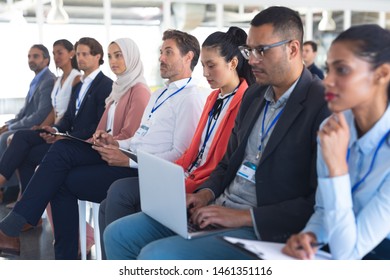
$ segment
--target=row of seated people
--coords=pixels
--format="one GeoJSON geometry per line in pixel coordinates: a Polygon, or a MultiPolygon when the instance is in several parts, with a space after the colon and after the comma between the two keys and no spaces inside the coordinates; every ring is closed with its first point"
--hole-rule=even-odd
{"type": "MultiPolygon", "coordinates": [[[[329,48],[327,59],[327,75],[323,83],[316,75],[312,75],[302,64],[302,49],[303,25],[298,13],[286,7],[270,7],[257,14],[251,22],[246,45],[240,46],[243,56],[249,61],[257,83],[248,88],[243,98],[228,145],[225,155],[207,179],[192,193],[186,195],[191,220],[202,228],[214,224],[227,228],[224,232],[190,240],[183,238],[170,229],[141,212],[125,216],[108,225],[103,236],[107,259],[143,259],[147,260],[178,259],[253,259],[253,255],[226,244],[218,235],[265,241],[287,242],[282,252],[297,258],[312,259],[320,246],[327,244],[333,259],[390,259],[390,167],[389,163],[390,149],[390,31],[373,24],[354,26],[338,35],[329,48]]],[[[116,203],[126,203],[130,209],[137,205],[133,199],[137,194],[137,181],[132,179],[130,184],[123,184],[116,203]],[[123,193],[129,199],[120,199],[123,193]]],[[[110,192],[105,200],[107,205],[110,198],[110,192]]]]}
{"type": "MultiPolygon", "coordinates": [[[[120,178],[136,176],[137,170],[129,159],[111,145],[99,145],[100,141],[111,142],[118,140],[121,146],[135,151],[139,149],[147,150],[171,161],[177,160],[189,146],[204,107],[202,126],[209,125],[201,156],[194,148],[186,155],[192,157],[195,153],[196,163],[191,161],[192,169],[197,169],[200,162],[210,155],[211,163],[203,164],[204,170],[198,168],[200,175],[190,181],[189,191],[193,190],[198,182],[205,179],[206,174],[210,172],[219,160],[215,156],[222,157],[237,112],[244,92],[248,85],[245,77],[240,77],[238,73],[244,73],[253,82],[253,76],[247,63],[239,53],[238,46],[246,42],[246,34],[242,29],[232,28],[227,37],[229,48],[221,53],[219,47],[211,46],[226,34],[217,32],[210,40],[208,54],[207,68],[216,69],[210,80],[211,87],[219,89],[209,96],[208,106],[204,106],[208,93],[198,85],[198,81],[191,78],[192,72],[199,58],[200,48],[196,38],[184,32],[171,30],[164,33],[160,61],[162,78],[168,79],[167,88],[155,93],[147,106],[144,100],[150,96],[143,91],[146,87],[137,46],[129,39],[119,39],[109,45],[110,66],[118,77],[110,96],[105,102],[115,104],[115,114],[107,106],[94,137],[94,150],[82,143],[67,141],[58,141],[58,136],[30,131],[22,131],[33,135],[45,145],[53,144],[42,155],[46,155],[42,162],[35,162],[39,167],[23,193],[22,197],[8,217],[15,215],[20,217],[19,209],[36,209],[41,213],[43,204],[51,202],[55,232],[55,258],[77,258],[77,212],[74,219],[69,218],[74,203],[67,205],[66,210],[60,199],[56,199],[56,192],[61,193],[66,186],[71,186],[72,192],[77,189],[77,197],[99,202],[104,198],[111,183],[120,178]],[[45,166],[45,161],[51,162],[50,156],[70,156],[60,161],[71,163],[66,172],[63,168],[49,171],[45,166]],[[33,186],[42,171],[52,177],[49,188],[47,181],[35,191],[33,186]],[[127,137],[117,137],[118,131],[129,131],[128,126],[138,121],[139,129],[131,131],[127,137]],[[117,103],[126,92],[130,92],[122,109],[117,103]],[[216,133],[218,141],[213,143],[212,154],[206,144],[211,143],[216,133]],[[67,218],[65,223],[58,215],[58,211],[67,218]],[[100,133],[111,128],[112,134],[100,133]],[[50,190],[50,194],[42,195],[46,188],[50,190]],[[120,119],[128,122],[127,126],[119,122],[120,119]],[[142,122],[137,116],[141,110],[142,122]],[[219,127],[222,118],[223,127],[219,127]],[[61,177],[58,172],[65,173],[61,177]]],[[[21,162],[26,162],[25,158],[30,152],[33,145],[18,143],[18,139],[30,140],[31,136],[21,137],[18,132],[5,153],[16,155],[11,150],[25,146],[21,162]]],[[[80,49],[81,39],[76,46],[76,53],[80,67],[79,54],[89,54],[88,50],[80,49]]],[[[36,224],[40,218],[33,220],[27,219],[21,223],[36,224]]],[[[69,108],[78,106],[78,99],[69,102],[69,108]]],[[[198,148],[203,128],[198,130],[197,141],[198,148]]],[[[84,108],[82,104],[78,113],[73,115],[78,118],[84,108]]],[[[53,127],[43,127],[53,133],[53,127]]],[[[21,166],[14,161],[15,170],[21,166]]],[[[59,131],[65,130],[54,125],[59,131]]],[[[77,137],[84,138],[79,135],[72,133],[77,137]]],[[[99,63],[99,57],[94,59],[99,63]]],[[[18,223],[12,223],[14,228],[18,223]]],[[[2,175],[11,173],[1,172],[2,175]]]]}
{"type": "MultiPolygon", "coordinates": [[[[122,140],[104,131],[112,128],[107,125],[93,133],[93,149],[83,143],[63,140],[55,142],[46,154],[19,201],[9,215],[0,222],[0,246],[2,251],[18,253],[20,249],[18,236],[25,223],[36,224],[49,201],[52,207],[55,232],[55,255],[57,259],[76,259],[78,240],[77,199],[101,202],[100,221],[102,225],[105,252],[108,259],[249,259],[248,255],[234,249],[213,236],[187,241],[140,212],[136,163],[119,151],[117,146],[135,151],[141,149],[182,165],[188,176],[186,181],[187,201],[193,221],[201,227],[213,224],[231,228],[225,235],[243,238],[287,242],[284,252],[297,257],[310,258],[315,250],[311,245],[317,242],[328,243],[334,258],[361,258],[369,256],[371,250],[375,248],[375,257],[388,258],[388,226],[384,225],[386,218],[386,179],[390,169],[384,163],[377,169],[381,176],[372,173],[373,162],[385,163],[383,152],[387,153],[389,124],[388,109],[388,90],[390,78],[389,59],[382,47],[389,43],[389,33],[377,26],[366,26],[349,30],[339,36],[330,47],[327,63],[330,71],[325,79],[327,103],[324,98],[323,83],[303,66],[301,52],[303,26],[298,13],[286,7],[271,7],[260,12],[252,21],[248,36],[241,29],[232,27],[226,33],[218,32],[211,34],[202,45],[202,53],[195,37],[183,32],[171,30],[164,33],[160,59],[161,76],[168,79],[167,88],[153,93],[143,113],[140,125],[132,137],[122,140]],[[203,95],[191,75],[200,55],[208,83],[217,90],[210,94],[205,107],[203,95]],[[380,140],[363,169],[369,171],[360,176],[362,165],[356,166],[359,147],[352,145],[365,138],[368,143],[380,140]],[[340,60],[346,64],[345,68],[352,67],[356,61],[363,63],[357,70],[371,74],[375,78],[363,79],[360,72],[348,80],[348,72],[340,70],[340,60]],[[239,93],[245,91],[234,110],[238,117],[229,116],[229,111],[239,93]],[[121,202],[126,194],[122,208],[128,208],[126,213],[110,207],[121,202]],[[369,98],[372,105],[369,110],[357,110],[369,98]],[[383,34],[376,44],[371,44],[375,31],[383,34]],[[361,232],[374,228],[375,236],[362,236],[361,232]],[[338,101],[338,94],[355,96],[345,101],[338,101]],[[364,41],[357,49],[350,50],[349,44],[364,41]],[[366,187],[367,177],[372,177],[376,180],[366,187]],[[381,218],[372,219],[372,214],[382,212],[381,218]],[[317,182],[318,188],[315,212],[313,212],[317,182]],[[255,75],[257,84],[251,85],[251,74],[255,75]],[[362,194],[354,189],[364,187],[366,192],[362,194]],[[340,197],[347,198],[347,209],[340,197]],[[221,139],[217,139],[219,128],[223,134],[221,139]],[[242,72],[249,64],[252,70],[242,72]],[[338,88],[337,80],[346,88],[338,88]],[[317,131],[320,145],[317,150],[317,131]],[[356,88],[358,80],[363,87],[356,88]],[[373,93],[367,93],[367,85],[373,93]],[[291,236],[304,229],[303,233],[291,236]],[[351,173],[351,183],[347,178],[351,173]]],[[[122,54],[124,49],[117,43],[122,54]]]]}

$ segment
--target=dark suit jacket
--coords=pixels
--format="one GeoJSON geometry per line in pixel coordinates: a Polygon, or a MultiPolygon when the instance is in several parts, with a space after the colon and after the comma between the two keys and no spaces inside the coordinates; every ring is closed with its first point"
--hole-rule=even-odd
{"type": "Polygon", "coordinates": [[[317,75],[322,81],[324,78],[324,74],[322,70],[315,65],[315,63],[311,64],[313,65],[308,66],[308,70],[309,69],[311,73],[317,75]]]}
{"type": "Polygon", "coordinates": [[[45,119],[48,115],[52,109],[51,96],[52,89],[53,89],[56,77],[48,68],[43,74],[32,97],[30,101],[28,101],[28,97],[26,97],[24,105],[14,119],[10,120],[5,123],[9,125],[12,124],[10,130],[30,129],[33,125],[40,125],[45,119]]]}
{"type": "Polygon", "coordinates": [[[77,115],[76,114],[76,100],[82,85],[81,81],[73,87],[71,96],[67,110],[64,115],[58,123],[54,125],[60,132],[70,132],[70,134],[79,138],[86,139],[90,138],[95,131],[102,115],[105,109],[105,100],[111,92],[113,81],[101,72],[99,73],[92,82],[82,102],[77,115]]]}
{"type": "MultiPolygon", "coordinates": [[[[257,229],[262,239],[271,241],[284,242],[292,233],[296,233],[302,229],[313,212],[314,198],[317,183],[316,170],[316,136],[320,123],[330,114],[324,99],[324,89],[319,79],[313,76],[308,70],[304,69],[301,77],[289,98],[283,113],[277,123],[265,149],[255,175],[256,181],[257,208],[253,209],[257,229]]],[[[264,95],[267,86],[252,85],[246,92],[224,157],[208,179],[199,189],[210,188],[217,198],[233,180],[244,158],[244,154],[250,133],[265,104],[264,95]]]]}

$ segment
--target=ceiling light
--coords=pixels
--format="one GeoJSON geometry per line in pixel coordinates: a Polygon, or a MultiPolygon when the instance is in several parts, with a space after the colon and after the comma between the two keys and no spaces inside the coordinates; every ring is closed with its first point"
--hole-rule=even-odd
{"type": "Polygon", "coordinates": [[[63,7],[63,0],[51,0],[51,8],[47,16],[47,23],[56,24],[64,24],[69,22],[69,17],[64,8],[63,7]]]}
{"type": "Polygon", "coordinates": [[[336,24],[332,17],[332,12],[324,11],[322,13],[322,18],[318,26],[318,30],[323,31],[334,31],[336,28],[336,24]]]}

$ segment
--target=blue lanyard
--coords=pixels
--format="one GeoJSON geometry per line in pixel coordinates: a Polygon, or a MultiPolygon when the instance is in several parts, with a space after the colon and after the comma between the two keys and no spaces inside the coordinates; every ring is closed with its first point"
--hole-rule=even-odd
{"type": "Polygon", "coordinates": [[[183,86],[179,89],[174,92],[170,95],[164,100],[159,104],[156,107],[156,105],[158,101],[161,97],[168,89],[168,88],[163,91],[158,97],[155,102],[153,108],[152,108],[148,118],[150,119],[150,118],[154,112],[170,98],[178,93],[186,87],[190,81],[191,81],[192,77],[190,77],[185,85],[183,86]]]}
{"type": "MultiPolygon", "coordinates": [[[[205,148],[207,143],[210,138],[215,127],[218,119],[214,119],[213,115],[214,109],[214,107],[209,113],[208,122],[205,135],[205,138],[200,150],[199,150],[198,154],[196,158],[188,170],[189,171],[191,171],[193,167],[197,165],[200,160],[202,159],[205,148]],[[211,123],[214,121],[212,120],[215,120],[212,126],[211,123]]],[[[226,102],[224,102],[221,110],[221,112],[228,103],[233,94],[226,98],[226,102]]]]}
{"type": "Polygon", "coordinates": [[[268,108],[270,101],[266,101],[266,105],[264,111],[262,122],[262,128],[261,133],[260,144],[258,148],[258,153],[256,157],[256,159],[259,159],[262,152],[262,147],[264,140],[267,136],[272,127],[274,126],[280,117],[285,107],[283,107],[273,120],[264,133],[265,127],[265,120],[268,108]]]}
{"type": "Polygon", "coordinates": [[[85,96],[89,89],[92,83],[92,81],[87,87],[84,92],[82,96],[80,96],[80,91],[76,101],[76,113],[77,113],[85,96]]]}
{"type": "MultiPolygon", "coordinates": [[[[382,146],[386,139],[390,134],[390,129],[382,138],[379,142],[377,147],[374,153],[369,169],[365,175],[357,182],[353,185],[352,189],[352,193],[354,193],[357,189],[364,181],[372,171],[373,169],[374,163],[377,156],[377,154],[381,146],[382,146]]],[[[347,157],[347,161],[349,160],[350,150],[349,148],[348,150],[347,157]]]]}

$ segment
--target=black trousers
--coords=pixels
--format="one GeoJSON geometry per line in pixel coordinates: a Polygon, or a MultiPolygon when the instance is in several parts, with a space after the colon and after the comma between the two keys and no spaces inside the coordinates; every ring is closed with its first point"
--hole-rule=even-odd
{"type": "Polygon", "coordinates": [[[110,187],[107,193],[107,197],[101,202],[99,209],[99,226],[101,243],[102,253],[102,258],[106,259],[104,244],[103,235],[105,229],[108,225],[116,220],[125,216],[133,214],[141,211],[140,201],[139,182],[138,177],[134,177],[130,178],[126,178],[115,181],[110,187]]]}
{"type": "Polygon", "coordinates": [[[112,167],[102,160],[99,153],[91,148],[91,146],[81,142],[64,139],[56,142],[52,144],[30,181],[21,199],[15,206],[14,211],[25,218],[27,222],[33,225],[37,223],[49,202],[51,203],[55,237],[55,259],[77,259],[78,255],[79,226],[78,217],[78,199],[91,201],[100,203],[106,196],[108,189],[113,182],[121,178],[138,176],[138,170],[127,167],[112,167]]]}
{"type": "Polygon", "coordinates": [[[10,144],[5,151],[0,161],[0,172],[8,181],[18,168],[19,172],[20,181],[23,193],[35,170],[36,166],[39,165],[51,145],[46,143],[39,135],[39,133],[33,130],[20,130],[16,131],[10,144]]]}
{"type": "Polygon", "coordinates": [[[370,252],[362,259],[364,260],[390,260],[390,240],[388,239],[384,239],[381,243],[370,252]]]}

